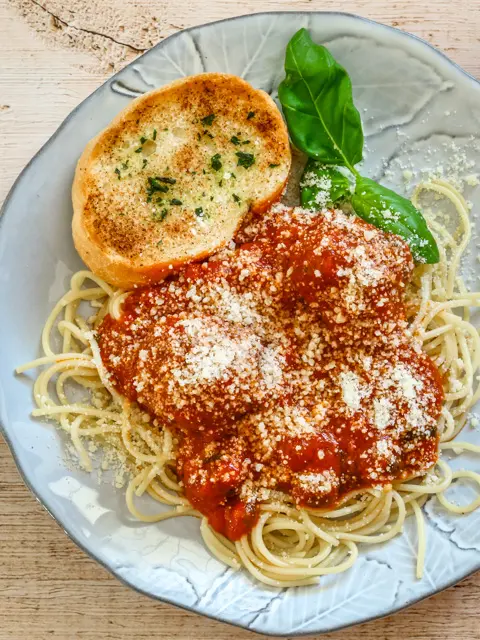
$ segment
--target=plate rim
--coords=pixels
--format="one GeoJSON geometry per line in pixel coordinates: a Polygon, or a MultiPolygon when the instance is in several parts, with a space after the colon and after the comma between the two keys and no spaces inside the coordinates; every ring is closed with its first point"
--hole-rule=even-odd
{"type": "MultiPolygon", "coordinates": [[[[140,587],[118,573],[113,566],[99,557],[94,550],[86,547],[76,536],[66,522],[58,515],[50,504],[48,498],[43,496],[28,479],[9,434],[8,429],[0,418],[0,432],[5,441],[22,480],[33,496],[73,543],[83,552],[105,569],[123,585],[155,601],[163,602],[192,613],[260,635],[275,637],[300,637],[325,634],[342,630],[391,616],[450,588],[471,576],[480,570],[480,558],[472,570],[464,574],[459,578],[454,578],[441,588],[408,600],[405,604],[394,606],[386,612],[363,618],[355,622],[336,625],[322,631],[279,633],[275,631],[259,630],[213,614],[201,612],[192,606],[182,604],[170,599],[165,595],[156,595],[140,587]]],[[[12,198],[18,189],[28,170],[53,142],[75,115],[99,92],[130,66],[136,63],[153,50],[162,49],[167,41],[181,37],[183,33],[215,25],[220,25],[231,22],[265,16],[286,16],[290,15],[305,16],[317,15],[347,18],[373,25],[375,29],[379,28],[392,32],[407,40],[414,40],[425,47],[463,76],[478,90],[480,86],[480,81],[454,61],[445,53],[421,37],[409,32],[354,13],[338,11],[265,11],[239,15],[187,27],[168,36],[142,53],[114,74],[110,76],[76,106],[61,122],[56,129],[26,164],[12,184],[0,208],[0,233],[12,198]]]]}

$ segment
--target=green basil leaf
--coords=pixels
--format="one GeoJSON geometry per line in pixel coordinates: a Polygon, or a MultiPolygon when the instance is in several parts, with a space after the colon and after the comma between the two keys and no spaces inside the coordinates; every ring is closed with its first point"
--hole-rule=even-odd
{"type": "Polygon", "coordinates": [[[327,166],[313,159],[309,159],[304,170],[300,183],[301,191],[301,203],[303,208],[317,210],[332,206],[336,202],[347,195],[351,195],[349,179],[337,169],[332,166],[327,166]]]}
{"type": "Polygon", "coordinates": [[[421,212],[417,210],[411,202],[387,188],[370,179],[358,176],[355,191],[351,202],[356,214],[364,220],[385,231],[397,234],[403,238],[409,245],[414,259],[419,262],[431,264],[439,261],[439,251],[435,240],[421,212]]]}
{"type": "Polygon", "coordinates": [[[293,37],[287,46],[285,64],[286,77],[279,86],[279,97],[293,143],[301,151],[325,164],[345,166],[351,169],[356,164],[361,161],[364,141],[360,115],[353,102],[351,81],[345,69],[338,64],[326,48],[313,42],[307,30],[301,29],[293,37]]]}

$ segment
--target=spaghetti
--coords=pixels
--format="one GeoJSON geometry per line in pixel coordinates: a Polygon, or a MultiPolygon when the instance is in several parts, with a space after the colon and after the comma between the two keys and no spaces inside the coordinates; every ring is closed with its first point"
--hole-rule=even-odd
{"type": "MultiPolygon", "coordinates": [[[[233,542],[217,532],[188,501],[176,472],[178,444],[176,434],[117,393],[112,385],[94,336],[107,314],[118,320],[129,292],[114,289],[90,272],[80,271],[72,277],[70,289],[57,304],[48,319],[42,334],[43,357],[17,368],[17,373],[44,366],[34,383],[34,396],[37,407],[31,415],[55,419],[70,438],[83,469],[92,471],[92,460],[84,442],[94,441],[118,461],[131,477],[126,492],[127,507],[135,518],[150,523],[168,518],[188,515],[201,518],[201,533],[206,546],[222,562],[233,568],[244,567],[259,580],[269,585],[280,587],[312,584],[322,575],[342,572],[352,566],[358,555],[358,545],[384,542],[401,533],[405,518],[414,514],[418,527],[417,578],[422,576],[426,545],[422,506],[434,493],[445,508],[455,513],[467,513],[480,506],[480,497],[468,505],[460,507],[449,502],[444,494],[454,480],[468,478],[480,485],[480,475],[470,471],[453,471],[441,457],[428,472],[385,488],[373,488],[347,495],[342,503],[331,509],[298,508],[287,495],[274,491],[260,504],[258,520],[250,533],[233,542]],[[135,501],[144,494],[171,508],[152,515],[141,512],[135,501]],[[56,352],[52,346],[54,331],[61,335],[60,349],[56,352]],[[72,400],[72,387],[81,395],[72,400]]],[[[422,194],[431,193],[452,203],[459,217],[459,228],[453,234],[432,215],[428,223],[437,237],[441,258],[439,264],[417,267],[407,295],[410,330],[437,366],[442,376],[445,398],[439,422],[440,450],[480,452],[480,447],[454,439],[464,426],[470,409],[480,397],[480,389],[476,383],[476,373],[480,364],[480,338],[470,319],[470,308],[480,306],[480,293],[469,293],[459,273],[460,261],[471,235],[467,204],[461,194],[448,183],[436,180],[419,185],[411,198],[417,207],[422,194]]]]}

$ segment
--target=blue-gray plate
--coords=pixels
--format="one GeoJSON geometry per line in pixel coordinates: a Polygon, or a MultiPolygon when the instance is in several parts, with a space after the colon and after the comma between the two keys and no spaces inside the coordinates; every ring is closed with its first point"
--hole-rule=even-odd
{"type": "MultiPolygon", "coordinates": [[[[412,183],[426,171],[465,169],[480,164],[480,84],[439,52],[416,37],[348,14],[302,12],[249,15],[189,29],[169,37],[109,80],[74,110],[20,175],[4,204],[0,237],[0,337],[0,421],[3,432],[28,487],[79,546],[128,585],[148,595],[205,615],[266,634],[290,636],[326,632],[389,614],[449,586],[480,568],[480,512],[461,517],[446,513],[434,499],[426,505],[428,539],[424,578],[416,581],[414,570],[416,535],[414,522],[407,522],[403,535],[381,546],[364,547],[359,560],[349,572],[323,578],[318,586],[278,590],[258,584],[242,571],[235,572],[213,559],[202,543],[197,519],[183,518],[152,525],[132,521],[126,509],[123,492],[80,471],[67,469],[63,454],[65,443],[54,427],[28,417],[33,405],[31,382],[14,376],[14,367],[38,356],[40,331],[55,301],[66,291],[71,274],[83,266],[71,241],[71,185],[76,162],[86,144],[134,97],[182,76],[208,71],[235,73],[274,96],[283,75],[284,50],[289,39],[300,27],[308,27],[314,40],[327,45],[352,76],[355,100],[364,121],[367,151],[363,172],[401,191],[406,189],[402,173],[412,171],[412,183]]],[[[480,471],[480,463],[467,454],[451,464],[480,471]]],[[[480,208],[480,188],[471,186],[465,196],[480,208]]],[[[451,489],[459,500],[469,500],[470,487],[451,489]]],[[[471,428],[461,437],[480,444],[480,433],[471,428]]],[[[475,245],[464,267],[475,275],[475,245]]]]}

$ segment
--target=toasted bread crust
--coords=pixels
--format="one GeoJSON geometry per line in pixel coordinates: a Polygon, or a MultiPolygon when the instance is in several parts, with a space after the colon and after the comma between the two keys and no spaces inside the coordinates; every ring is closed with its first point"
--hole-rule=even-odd
{"type": "Polygon", "coordinates": [[[287,181],[291,160],[287,129],[273,100],[265,92],[253,89],[247,82],[235,76],[217,73],[209,73],[181,79],[136,99],[113,120],[111,124],[87,145],[78,163],[72,189],[74,214],[72,226],[75,248],[92,271],[112,284],[126,288],[159,280],[183,263],[201,259],[215,252],[230,240],[248,212],[262,213],[280,198],[287,181]]]}

